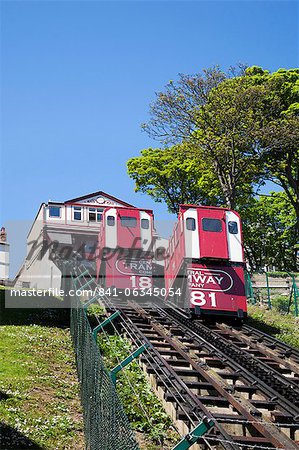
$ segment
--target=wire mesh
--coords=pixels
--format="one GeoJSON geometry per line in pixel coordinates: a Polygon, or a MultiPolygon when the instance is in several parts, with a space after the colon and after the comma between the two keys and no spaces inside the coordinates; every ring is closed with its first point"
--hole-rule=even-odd
{"type": "Polygon", "coordinates": [[[109,373],[105,366],[97,345],[93,337],[91,328],[84,308],[83,308],[79,298],[75,296],[71,298],[71,322],[70,326],[76,358],[77,368],[81,391],[81,398],[84,420],[86,446],[86,450],[140,450],[137,442],[114,386],[109,373]]]}

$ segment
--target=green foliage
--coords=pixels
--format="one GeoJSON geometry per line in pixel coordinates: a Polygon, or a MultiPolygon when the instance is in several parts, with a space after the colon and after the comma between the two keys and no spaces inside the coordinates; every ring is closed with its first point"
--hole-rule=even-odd
{"type": "MultiPolygon", "coordinates": [[[[201,74],[180,76],[178,82],[170,81],[163,92],[159,92],[150,110],[150,121],[142,126],[150,135],[164,143],[177,143],[174,147],[162,149],[149,149],[141,151],[141,156],[128,161],[128,174],[135,180],[136,190],[147,193],[156,201],[164,201],[171,212],[177,212],[179,203],[198,203],[218,206],[223,205],[240,210],[245,224],[244,228],[250,262],[253,268],[272,263],[282,270],[296,269],[292,249],[299,237],[299,69],[280,69],[273,73],[256,66],[227,75],[218,68],[207,69],[201,74]],[[283,211],[289,215],[285,220],[278,207],[273,209],[271,204],[255,198],[256,192],[268,179],[282,187],[285,193],[283,211]],[[260,223],[262,228],[262,237],[258,236],[260,223]],[[256,220],[260,211],[262,215],[261,221],[256,220]],[[272,208],[267,214],[265,208],[272,208]]],[[[278,206],[278,198],[271,197],[278,206]]]]}
{"type": "Polygon", "coordinates": [[[293,313],[294,306],[291,298],[291,302],[289,296],[277,295],[274,295],[276,296],[271,295],[271,301],[272,307],[281,313],[293,313]]]}
{"type": "Polygon", "coordinates": [[[50,296],[37,297],[31,305],[36,307],[29,308],[21,308],[22,297],[20,297],[20,307],[16,308],[11,308],[5,307],[5,304],[10,305],[10,287],[0,286],[0,325],[26,325],[35,324],[47,326],[69,327],[70,319],[69,315],[70,311],[69,308],[63,308],[63,301],[56,297],[50,296]],[[50,302],[51,308],[46,307],[50,302]]]}
{"type": "Polygon", "coordinates": [[[96,315],[99,316],[97,317],[104,315],[105,309],[104,311],[104,307],[99,305],[100,304],[91,304],[87,309],[87,315],[88,317],[92,317],[96,315]]]}
{"type": "Polygon", "coordinates": [[[262,196],[258,198],[251,198],[247,205],[243,205],[239,209],[242,218],[245,249],[247,259],[249,262],[252,270],[257,270],[266,266],[274,266],[278,267],[282,270],[288,271],[296,269],[296,256],[295,251],[296,237],[295,233],[296,217],[294,210],[291,206],[287,196],[284,192],[273,192],[268,196],[262,196]]]}
{"type": "Polygon", "coordinates": [[[210,92],[206,104],[199,109],[197,120],[197,129],[191,138],[196,142],[200,158],[209,162],[212,166],[221,186],[222,191],[228,207],[235,208],[237,203],[237,194],[245,190],[248,196],[252,194],[252,184],[258,180],[261,174],[260,167],[257,163],[258,153],[255,145],[257,132],[261,125],[262,116],[261,111],[263,91],[263,86],[252,86],[248,77],[238,77],[225,80],[210,92]]]}
{"type": "Polygon", "coordinates": [[[282,272],[278,271],[272,272],[273,271],[269,272],[268,271],[269,276],[273,277],[274,278],[286,278],[290,276],[290,274],[296,277],[298,277],[299,275],[297,272],[282,272]]]}
{"type": "Polygon", "coordinates": [[[165,202],[171,212],[176,213],[179,205],[184,203],[219,204],[223,203],[221,196],[221,191],[218,180],[213,173],[211,166],[203,161],[199,161],[194,158],[192,151],[189,146],[185,144],[181,144],[165,149],[147,149],[141,151],[141,156],[130,159],[127,164],[129,176],[134,179],[136,186],[136,191],[140,191],[148,194],[157,202],[165,202]]]}
{"type": "Polygon", "coordinates": [[[273,181],[280,185],[286,193],[291,204],[295,211],[297,220],[296,228],[297,240],[299,236],[299,125],[299,69],[280,69],[273,73],[263,71],[259,73],[249,74],[248,77],[255,86],[264,86],[262,115],[263,113],[263,122],[258,134],[258,144],[261,156],[260,161],[263,165],[264,170],[263,174],[263,178],[273,181]]]}
{"type": "MultiPolygon", "coordinates": [[[[147,434],[145,435],[154,443],[159,444],[163,444],[167,438],[169,440],[177,439],[178,435],[174,431],[171,425],[171,419],[165,412],[161,403],[152,390],[148,382],[137,361],[133,361],[130,365],[118,374],[117,381],[117,390],[129,419],[134,429],[147,434]]],[[[117,335],[106,335],[105,333],[98,335],[98,343],[105,360],[106,365],[111,369],[131,353],[131,343],[126,339],[117,335]]]]}
{"type": "Polygon", "coordinates": [[[249,316],[249,325],[253,326],[269,334],[270,334],[286,343],[299,349],[299,333],[298,318],[294,318],[291,314],[282,315],[280,312],[273,310],[269,311],[261,308],[257,306],[250,305],[248,306],[249,316]]]}
{"type": "Polygon", "coordinates": [[[165,145],[172,143],[180,143],[188,139],[193,132],[197,127],[197,118],[198,110],[207,100],[209,92],[225,79],[229,75],[222,71],[219,67],[213,67],[204,70],[200,73],[192,75],[180,74],[177,81],[170,80],[163,92],[156,93],[156,99],[150,106],[150,119],[148,123],[142,124],[142,128],[152,137],[160,141],[165,145]]]}

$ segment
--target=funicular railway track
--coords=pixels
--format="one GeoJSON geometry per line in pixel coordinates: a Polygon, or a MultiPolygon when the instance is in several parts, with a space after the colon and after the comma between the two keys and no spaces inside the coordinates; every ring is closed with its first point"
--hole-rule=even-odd
{"type": "Polygon", "coordinates": [[[234,351],[223,351],[224,346],[219,344],[219,340],[226,342],[221,336],[206,327],[205,333],[200,325],[194,323],[175,310],[157,307],[143,308],[132,302],[121,308],[120,324],[124,331],[133,342],[148,342],[150,347],[141,359],[144,369],[148,374],[172,417],[183,435],[205,416],[215,421],[215,427],[199,441],[200,448],[250,449],[282,448],[288,450],[298,449],[299,429],[299,405],[297,401],[298,389],[281,375],[265,368],[265,364],[254,357],[254,364],[248,360],[246,352],[228,341],[224,344],[228,347],[232,346],[234,351]]]}
{"type": "Polygon", "coordinates": [[[299,350],[296,349],[268,334],[262,331],[252,327],[244,323],[241,331],[249,337],[253,339],[267,347],[276,351],[277,351],[282,358],[291,358],[295,362],[299,364],[299,350]]]}
{"type": "MultiPolygon", "coordinates": [[[[230,336],[234,337],[234,333],[232,330],[230,335],[227,333],[220,333],[200,323],[191,321],[174,308],[167,309],[169,315],[182,323],[188,328],[193,330],[197,335],[202,337],[208,342],[214,345],[220,352],[228,357],[233,361],[237,362],[244,368],[252,372],[262,381],[273,388],[285,401],[287,400],[290,402],[289,409],[293,403],[299,413],[299,396],[298,373],[294,374],[291,369],[285,367],[286,362],[280,361],[285,366],[280,368],[279,364],[268,357],[253,355],[252,349],[247,350],[247,342],[242,341],[242,335],[238,334],[238,340],[230,339],[226,337],[230,336]],[[236,342],[241,345],[237,345],[236,342]]],[[[294,363],[288,363],[294,366],[294,372],[299,367],[294,363]]]]}
{"type": "Polygon", "coordinates": [[[257,330],[244,326],[237,328],[223,324],[215,324],[212,327],[213,332],[220,336],[222,338],[235,346],[237,346],[249,355],[253,356],[271,369],[277,372],[289,382],[295,389],[299,387],[299,352],[295,349],[274,338],[263,333],[256,333],[257,330]]]}

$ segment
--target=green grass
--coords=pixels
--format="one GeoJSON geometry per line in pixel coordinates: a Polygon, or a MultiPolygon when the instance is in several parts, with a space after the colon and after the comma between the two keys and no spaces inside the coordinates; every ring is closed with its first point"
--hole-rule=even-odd
{"type": "Polygon", "coordinates": [[[281,314],[280,312],[273,309],[269,310],[258,306],[250,305],[248,307],[249,317],[248,324],[261,330],[277,338],[286,343],[299,349],[299,319],[290,314],[281,314]]]}
{"type": "Polygon", "coordinates": [[[62,310],[4,310],[3,305],[3,291],[0,291],[1,314],[0,339],[0,448],[7,449],[33,448],[40,449],[67,449],[82,450],[84,446],[82,417],[79,396],[79,390],[69,329],[53,326],[56,321],[61,322],[62,310]]]}
{"type": "MultiPolygon", "coordinates": [[[[152,390],[145,375],[141,369],[137,361],[134,361],[119,373],[117,379],[117,390],[132,427],[135,431],[142,450],[165,450],[172,449],[175,443],[179,440],[179,435],[174,429],[170,418],[166,413],[161,402],[152,390]]],[[[131,345],[129,340],[117,335],[108,335],[104,333],[98,335],[98,343],[107,367],[111,369],[131,353],[131,345]]]]}

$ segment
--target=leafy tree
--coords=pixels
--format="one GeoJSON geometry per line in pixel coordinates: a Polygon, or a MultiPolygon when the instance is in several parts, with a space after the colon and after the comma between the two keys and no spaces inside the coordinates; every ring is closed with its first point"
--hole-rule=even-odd
{"type": "Polygon", "coordinates": [[[282,187],[286,193],[291,204],[295,211],[297,219],[296,232],[298,240],[299,236],[299,69],[291,69],[289,70],[281,69],[271,74],[269,72],[256,67],[247,69],[246,76],[255,85],[263,86],[264,90],[264,94],[263,123],[259,133],[259,148],[261,157],[260,161],[264,164],[264,168],[263,177],[276,183],[282,187]]]}
{"type": "Polygon", "coordinates": [[[190,148],[186,144],[183,144],[164,149],[147,149],[141,151],[141,156],[132,158],[127,162],[129,176],[134,179],[136,186],[135,190],[146,193],[152,197],[155,201],[160,202],[164,201],[167,205],[169,210],[174,213],[178,212],[179,204],[188,203],[195,203],[221,205],[224,202],[218,180],[209,164],[203,161],[196,161],[190,148]]]}
{"type": "Polygon", "coordinates": [[[245,250],[246,257],[252,270],[273,266],[280,270],[296,270],[296,253],[295,249],[296,241],[296,236],[294,232],[296,223],[296,215],[285,192],[271,192],[270,196],[261,196],[258,198],[251,198],[247,205],[243,205],[239,210],[241,214],[242,219],[245,250]]]}
{"type": "Polygon", "coordinates": [[[295,245],[299,235],[299,69],[282,70],[272,73],[254,65],[232,78],[217,68],[208,70],[194,76],[180,75],[178,82],[169,82],[164,92],[158,93],[156,100],[151,106],[151,119],[143,127],[150,135],[164,143],[176,143],[172,148],[142,150],[141,155],[128,161],[128,173],[136,181],[136,190],[149,193],[156,201],[165,201],[172,212],[177,211],[179,203],[197,203],[228,206],[240,210],[243,216],[246,251],[252,268],[274,265],[282,270],[293,270],[295,266],[295,245]],[[254,198],[254,191],[268,180],[275,182],[284,189],[284,193],[272,193],[270,197],[254,198]]]}
{"type": "Polygon", "coordinates": [[[244,76],[226,80],[210,92],[206,104],[201,107],[197,119],[197,129],[191,138],[194,142],[195,150],[199,159],[206,158],[213,167],[219,181],[227,206],[234,209],[237,203],[237,194],[245,188],[249,196],[254,182],[258,181],[261,175],[260,167],[258,163],[259,155],[256,144],[258,131],[260,130],[263,117],[261,113],[264,87],[251,84],[249,79],[244,76]]]}
{"type": "Polygon", "coordinates": [[[150,106],[150,119],[148,123],[142,124],[142,128],[152,137],[165,145],[170,144],[176,144],[188,139],[197,127],[197,117],[200,107],[206,103],[210,91],[224,81],[228,75],[221,71],[219,67],[204,69],[203,73],[199,73],[192,75],[180,74],[177,82],[171,80],[166,86],[164,92],[160,92],[156,93],[156,99],[150,106]]]}
{"type": "Polygon", "coordinates": [[[206,166],[209,171],[214,171],[227,206],[235,208],[237,195],[245,189],[248,195],[252,190],[252,184],[256,181],[259,174],[259,167],[256,163],[257,156],[256,141],[256,133],[259,128],[258,114],[262,88],[243,76],[229,78],[232,73],[226,74],[218,68],[204,70],[203,74],[189,75],[181,75],[177,83],[171,81],[166,87],[165,92],[158,93],[156,100],[151,106],[151,120],[142,127],[151,135],[163,143],[176,142],[182,142],[192,149],[195,161],[202,167],[206,166]]]}
{"type": "Polygon", "coordinates": [[[151,106],[151,119],[143,127],[151,136],[163,142],[189,142],[189,147],[193,146],[195,159],[199,162],[204,160],[214,171],[218,178],[227,206],[234,208],[237,203],[236,196],[244,187],[249,195],[250,187],[259,180],[261,184],[268,178],[277,183],[284,188],[297,214],[297,229],[299,230],[298,169],[298,153],[299,69],[279,70],[271,74],[259,67],[254,66],[238,72],[234,79],[217,68],[204,70],[203,74],[189,75],[181,75],[177,83],[171,81],[166,87],[165,92],[158,93],[156,100],[151,106]]]}

